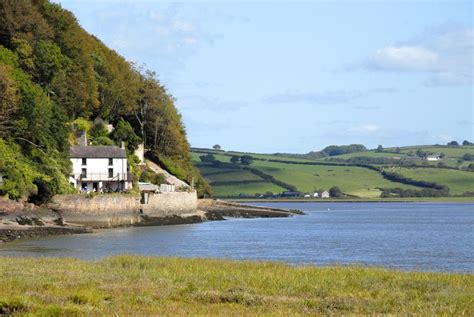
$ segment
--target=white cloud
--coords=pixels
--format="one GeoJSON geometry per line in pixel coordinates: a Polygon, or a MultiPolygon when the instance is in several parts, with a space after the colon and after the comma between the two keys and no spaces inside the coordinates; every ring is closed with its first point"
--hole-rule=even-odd
{"type": "Polygon", "coordinates": [[[422,47],[410,46],[402,46],[398,47],[392,46],[388,46],[376,51],[370,62],[376,67],[383,69],[396,70],[428,70],[436,66],[438,59],[438,55],[435,53],[422,47]]]}
{"type": "Polygon", "coordinates": [[[474,68],[474,28],[470,27],[457,28],[449,27],[451,28],[444,27],[426,32],[421,36],[413,40],[402,43],[389,45],[378,49],[359,65],[368,70],[379,71],[421,72],[428,75],[425,84],[433,86],[446,85],[455,85],[472,84],[474,68]]]}
{"type": "Polygon", "coordinates": [[[357,126],[356,126],[350,129],[350,133],[351,132],[366,134],[371,134],[377,132],[381,129],[381,127],[377,125],[372,123],[367,123],[369,124],[365,124],[357,126]]]}

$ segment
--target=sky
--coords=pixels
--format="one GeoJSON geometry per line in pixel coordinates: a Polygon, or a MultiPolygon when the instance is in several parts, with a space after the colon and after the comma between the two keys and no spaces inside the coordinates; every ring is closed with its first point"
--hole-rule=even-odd
{"type": "Polygon", "coordinates": [[[176,105],[183,117],[190,144],[195,147],[210,147],[218,143],[225,150],[271,153],[277,152],[304,153],[321,149],[328,145],[361,143],[368,147],[431,144],[444,144],[452,140],[474,140],[474,2],[420,0],[416,1],[247,1],[213,2],[195,1],[173,2],[167,1],[57,0],[63,7],[73,12],[84,29],[129,60],[157,72],[160,81],[176,99],[176,105]]]}

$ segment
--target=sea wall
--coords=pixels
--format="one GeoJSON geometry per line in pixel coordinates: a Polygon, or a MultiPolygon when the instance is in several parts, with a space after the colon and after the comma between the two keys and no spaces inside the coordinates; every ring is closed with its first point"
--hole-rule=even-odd
{"type": "Polygon", "coordinates": [[[107,194],[90,197],[86,195],[58,195],[54,196],[52,201],[48,206],[60,214],[66,222],[87,225],[94,227],[114,227],[119,226],[132,225],[140,221],[140,200],[139,196],[125,194],[121,195],[115,194],[107,194]]]}
{"type": "Polygon", "coordinates": [[[150,194],[147,204],[141,204],[141,207],[144,214],[151,217],[158,217],[179,216],[193,214],[197,213],[197,195],[195,191],[191,192],[167,192],[152,194],[150,194]]]}
{"type": "Polygon", "coordinates": [[[138,224],[142,222],[144,217],[150,218],[181,217],[185,217],[197,214],[197,196],[196,192],[171,192],[163,193],[149,194],[145,204],[141,203],[140,196],[128,194],[104,194],[95,196],[79,195],[55,195],[48,207],[54,210],[60,214],[66,222],[86,225],[98,228],[103,227],[112,227],[132,225],[138,224]]]}

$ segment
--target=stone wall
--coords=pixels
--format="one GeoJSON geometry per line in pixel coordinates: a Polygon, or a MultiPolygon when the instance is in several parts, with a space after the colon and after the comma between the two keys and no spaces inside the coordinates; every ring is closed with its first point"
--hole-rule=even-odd
{"type": "Polygon", "coordinates": [[[141,214],[151,217],[158,218],[173,216],[187,216],[196,215],[197,211],[197,196],[196,192],[171,192],[169,193],[162,193],[150,194],[147,204],[141,204],[139,196],[127,194],[107,194],[90,197],[86,195],[55,195],[48,207],[53,209],[59,213],[66,222],[88,225],[94,227],[112,227],[138,224],[142,219],[141,214]]]}
{"type": "Polygon", "coordinates": [[[54,196],[52,201],[49,205],[49,207],[60,213],[66,222],[88,225],[94,227],[114,227],[119,226],[132,225],[140,221],[140,198],[137,196],[126,194],[121,195],[117,194],[108,194],[91,197],[86,195],[58,195],[54,196]]]}
{"type": "Polygon", "coordinates": [[[195,191],[191,192],[169,192],[150,194],[148,201],[148,204],[142,204],[141,206],[143,213],[151,217],[162,217],[178,215],[179,216],[193,214],[197,213],[197,195],[195,191]]]}

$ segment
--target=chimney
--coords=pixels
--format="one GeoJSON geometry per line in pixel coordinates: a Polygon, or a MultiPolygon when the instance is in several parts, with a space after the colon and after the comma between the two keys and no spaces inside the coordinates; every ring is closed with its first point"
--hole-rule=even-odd
{"type": "Polygon", "coordinates": [[[125,143],[123,140],[121,143],[121,149],[125,149],[125,143]]]}

